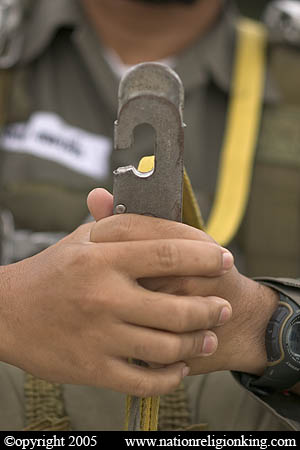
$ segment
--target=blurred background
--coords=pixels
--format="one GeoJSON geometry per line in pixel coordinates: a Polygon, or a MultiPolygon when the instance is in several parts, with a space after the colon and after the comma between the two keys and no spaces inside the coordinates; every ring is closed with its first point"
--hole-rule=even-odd
{"type": "Polygon", "coordinates": [[[270,2],[270,0],[236,0],[236,2],[239,8],[242,13],[253,18],[260,18],[261,15],[266,5],[266,4],[270,2]]]}

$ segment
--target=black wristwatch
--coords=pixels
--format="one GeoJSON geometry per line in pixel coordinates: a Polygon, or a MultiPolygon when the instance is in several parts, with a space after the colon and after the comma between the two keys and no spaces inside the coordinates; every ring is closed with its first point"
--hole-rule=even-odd
{"type": "Polygon", "coordinates": [[[243,374],[241,378],[242,383],[250,390],[260,395],[267,395],[276,391],[282,391],[290,388],[300,381],[300,306],[284,294],[280,293],[280,299],[277,310],[274,313],[267,327],[265,340],[268,362],[267,367],[263,375],[259,377],[243,374]]]}

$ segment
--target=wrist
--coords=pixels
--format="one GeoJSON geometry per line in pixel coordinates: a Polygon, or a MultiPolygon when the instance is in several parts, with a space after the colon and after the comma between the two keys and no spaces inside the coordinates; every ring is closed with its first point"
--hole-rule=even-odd
{"type": "Polygon", "coordinates": [[[294,393],[299,394],[300,390],[300,386],[299,382],[300,376],[300,367],[299,336],[300,314],[299,305],[289,297],[281,293],[279,299],[279,303],[267,327],[265,340],[266,344],[267,361],[267,365],[266,369],[262,375],[258,377],[254,377],[248,374],[241,374],[243,381],[247,388],[259,395],[266,395],[271,394],[277,391],[285,391],[289,390],[294,393]]]}
{"type": "Polygon", "coordinates": [[[274,312],[277,308],[279,299],[279,294],[272,289],[247,278],[245,281],[246,287],[243,291],[247,292],[246,297],[246,302],[247,306],[244,312],[244,332],[242,338],[248,347],[243,346],[243,354],[238,362],[237,366],[234,370],[245,372],[259,376],[263,374],[267,366],[267,356],[265,342],[265,335],[268,324],[274,312]],[[245,312],[248,314],[248,321],[246,322],[245,312]]]}

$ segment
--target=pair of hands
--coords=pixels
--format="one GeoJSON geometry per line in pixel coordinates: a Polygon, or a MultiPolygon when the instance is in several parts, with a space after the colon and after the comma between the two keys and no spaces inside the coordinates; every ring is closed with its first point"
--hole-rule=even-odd
{"type": "Polygon", "coordinates": [[[232,254],[217,244],[205,233],[185,225],[155,218],[134,215],[112,216],[112,196],[104,190],[96,189],[89,195],[88,206],[97,223],[83,225],[67,237],[43,252],[22,262],[1,268],[2,272],[0,291],[1,326],[0,359],[50,381],[65,383],[96,385],[140,396],[164,394],[175,388],[184,376],[226,369],[261,373],[265,366],[264,334],[267,323],[276,307],[277,297],[272,290],[242,276],[234,267],[232,254]],[[129,357],[149,362],[150,367],[146,368],[127,363],[129,357]]]}

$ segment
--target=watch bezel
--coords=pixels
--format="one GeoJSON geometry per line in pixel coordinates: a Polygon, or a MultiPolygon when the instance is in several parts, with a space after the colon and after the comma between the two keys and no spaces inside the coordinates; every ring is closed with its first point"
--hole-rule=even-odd
{"type": "Polygon", "coordinates": [[[293,327],[298,323],[300,328],[300,310],[298,314],[298,315],[292,319],[288,325],[288,327],[285,332],[285,340],[286,350],[291,358],[296,362],[298,368],[299,367],[300,369],[300,350],[299,348],[299,353],[294,352],[291,348],[289,337],[289,335],[291,332],[293,327]]]}
{"type": "Polygon", "coordinates": [[[289,389],[300,381],[300,358],[296,358],[291,354],[287,337],[287,333],[290,328],[296,321],[300,321],[300,308],[298,304],[280,292],[280,299],[278,303],[278,307],[272,316],[267,327],[266,334],[266,348],[268,360],[266,369],[262,376],[258,377],[253,377],[248,383],[249,389],[262,395],[267,395],[277,391],[289,389]],[[280,349],[280,354],[279,358],[274,359],[274,351],[280,349]],[[283,307],[287,309],[287,315],[283,314],[282,309],[283,307]],[[278,330],[278,336],[275,335],[278,330]]]}

